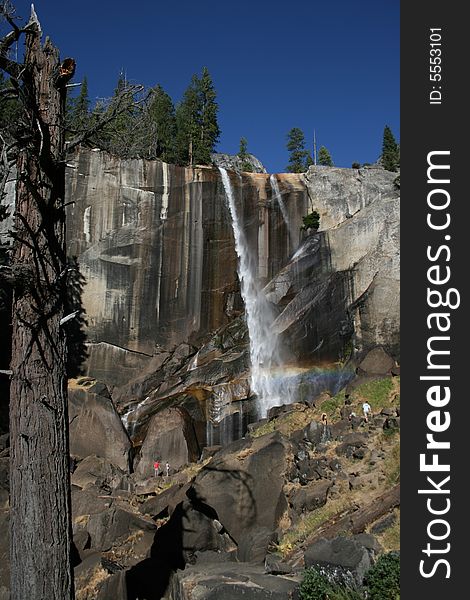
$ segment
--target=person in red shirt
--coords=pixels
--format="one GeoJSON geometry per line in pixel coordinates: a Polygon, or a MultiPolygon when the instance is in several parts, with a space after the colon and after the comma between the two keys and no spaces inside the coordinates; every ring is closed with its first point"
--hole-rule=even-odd
{"type": "Polygon", "coordinates": [[[160,464],[159,461],[155,461],[154,464],[154,475],[155,477],[159,475],[159,468],[160,464]]]}

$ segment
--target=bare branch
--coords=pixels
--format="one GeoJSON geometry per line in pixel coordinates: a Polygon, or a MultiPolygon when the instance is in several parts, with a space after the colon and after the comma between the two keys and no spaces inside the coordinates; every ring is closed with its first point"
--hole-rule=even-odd
{"type": "MultiPolygon", "coordinates": [[[[129,104],[126,102],[135,95],[141,92],[145,87],[141,85],[135,85],[127,88],[113,101],[108,110],[94,125],[78,135],[68,143],[66,149],[68,153],[72,152],[76,147],[88,140],[95,134],[104,128],[108,124],[114,120],[117,116],[129,109],[129,104]]],[[[138,105],[145,101],[145,98],[134,102],[133,106],[138,105]]]]}
{"type": "Polygon", "coordinates": [[[37,16],[35,12],[33,3],[31,6],[31,16],[26,26],[22,28],[18,27],[13,18],[14,12],[9,2],[3,2],[0,6],[0,13],[12,28],[12,31],[5,35],[0,41],[0,68],[13,77],[18,79],[23,67],[16,62],[8,58],[8,50],[13,44],[19,40],[21,34],[36,31],[41,33],[41,27],[37,16]]]}

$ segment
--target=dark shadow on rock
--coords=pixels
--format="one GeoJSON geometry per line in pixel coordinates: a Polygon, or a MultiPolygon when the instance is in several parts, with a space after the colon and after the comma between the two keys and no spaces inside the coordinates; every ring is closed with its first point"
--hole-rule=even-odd
{"type": "Polygon", "coordinates": [[[151,600],[160,600],[164,595],[169,583],[171,574],[178,569],[184,569],[185,563],[183,549],[183,538],[184,530],[183,523],[185,510],[183,502],[176,507],[170,520],[157,531],[150,553],[150,557],[139,563],[127,572],[126,577],[128,600],[136,600],[140,599],[151,600]]]}
{"type": "MultiPolygon", "coordinates": [[[[193,562],[207,551],[227,552],[226,556],[229,556],[228,544],[236,548],[236,544],[231,536],[219,522],[219,516],[216,510],[208,503],[206,498],[200,496],[193,485],[187,493],[188,499],[177,505],[168,522],[159,528],[154,538],[149,557],[132,568],[126,574],[128,600],[161,600],[165,595],[172,573],[179,569],[184,569],[187,563],[193,562]]],[[[254,521],[256,516],[253,498],[247,480],[250,476],[242,472],[205,467],[205,471],[215,471],[222,476],[222,481],[231,478],[237,479],[246,490],[246,497],[251,499],[254,508],[248,511],[248,517],[254,521]]]]}

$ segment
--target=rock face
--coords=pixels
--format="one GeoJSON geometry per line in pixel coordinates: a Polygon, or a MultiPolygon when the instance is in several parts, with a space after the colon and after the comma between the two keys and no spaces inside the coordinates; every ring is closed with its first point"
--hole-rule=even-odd
{"type": "MultiPolygon", "coordinates": [[[[232,319],[243,310],[237,275],[237,263],[230,217],[218,169],[206,167],[182,168],[155,161],[128,160],[123,162],[102,152],[80,149],[70,163],[67,179],[68,215],[68,254],[77,255],[86,281],[83,300],[87,314],[91,358],[90,375],[110,374],[122,384],[136,376],[151,360],[158,344],[168,351],[188,339],[197,342],[232,319]],[[119,354],[127,367],[121,369],[119,354]]],[[[275,330],[305,358],[315,349],[319,359],[337,357],[352,337],[355,349],[363,350],[379,344],[396,356],[399,326],[398,295],[399,250],[398,245],[399,191],[393,182],[394,174],[377,168],[361,170],[311,167],[307,174],[279,174],[277,180],[290,223],[290,236],[267,173],[230,174],[238,209],[261,281],[266,283],[275,278],[268,291],[280,314],[275,330]],[[306,239],[301,229],[303,216],[315,209],[320,213],[320,231],[306,239]]]]}
{"type": "Polygon", "coordinates": [[[322,568],[331,574],[334,578],[347,584],[361,585],[366,571],[371,567],[371,562],[369,554],[367,550],[359,541],[339,536],[331,540],[321,539],[306,550],[304,557],[306,567],[314,566],[318,568],[322,568]]]}
{"type": "Polygon", "coordinates": [[[231,155],[220,153],[215,153],[211,155],[212,162],[216,165],[230,170],[244,171],[243,162],[249,163],[254,173],[265,173],[267,172],[261,161],[251,154],[248,154],[244,162],[242,161],[238,155],[231,155]]]}
{"type": "Polygon", "coordinates": [[[198,459],[200,453],[196,435],[191,419],[185,409],[178,407],[165,409],[152,416],[141,451],[141,457],[136,469],[137,477],[148,478],[154,476],[153,465],[155,460],[159,460],[161,464],[161,471],[164,472],[165,462],[169,462],[171,469],[178,469],[183,466],[198,459]]]}
{"type": "Polygon", "coordinates": [[[351,307],[354,311],[354,328],[358,349],[362,350],[377,345],[382,345],[395,355],[399,354],[399,205],[399,191],[394,182],[396,174],[377,168],[365,168],[358,171],[338,168],[310,167],[306,177],[308,192],[312,205],[320,214],[320,229],[327,231],[327,242],[330,250],[331,270],[335,272],[352,272],[352,288],[351,307]]]}
{"type": "Polygon", "coordinates": [[[93,455],[106,459],[124,471],[129,471],[129,451],[131,446],[129,438],[115,409],[112,400],[108,397],[96,394],[80,386],[69,387],[69,427],[70,449],[71,456],[81,459],[93,455]]]}
{"type": "Polygon", "coordinates": [[[218,453],[208,468],[203,469],[196,478],[193,487],[194,497],[198,502],[212,507],[228,533],[238,545],[238,559],[242,561],[263,561],[266,555],[268,545],[272,540],[272,536],[287,505],[283,491],[284,476],[288,468],[287,461],[290,445],[277,433],[252,440],[251,444],[243,440],[230,446],[227,451],[218,453]]]}
{"type": "Polygon", "coordinates": [[[255,566],[245,563],[231,563],[227,564],[213,563],[186,567],[185,571],[180,571],[172,577],[169,593],[169,600],[237,600],[241,598],[248,600],[287,600],[297,598],[299,581],[291,578],[265,574],[264,568],[255,566]]]}

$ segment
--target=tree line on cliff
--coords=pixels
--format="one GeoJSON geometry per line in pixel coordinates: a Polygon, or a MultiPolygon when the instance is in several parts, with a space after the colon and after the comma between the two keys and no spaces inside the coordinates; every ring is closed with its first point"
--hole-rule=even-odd
{"type": "Polygon", "coordinates": [[[159,84],[145,92],[141,86],[131,86],[121,73],[113,95],[110,99],[100,100],[91,108],[88,93],[88,87],[86,78],[82,81],[79,94],[68,98],[66,120],[69,139],[83,131],[92,129],[95,123],[101,120],[113,111],[119,98],[129,89],[125,103],[116,118],[112,119],[88,141],[122,158],[133,158],[160,159],[166,162],[182,165],[209,164],[220,134],[217,117],[218,107],[213,81],[208,69],[204,67],[200,76],[195,73],[180,102],[175,106],[171,98],[159,84]]]}
{"type": "MultiPolygon", "coordinates": [[[[175,105],[171,97],[159,84],[144,93],[142,86],[130,86],[122,74],[119,78],[113,95],[110,99],[100,100],[91,109],[86,78],[81,83],[79,95],[68,97],[66,119],[69,137],[94,127],[95,123],[112,114],[119,99],[127,92],[125,104],[117,117],[109,120],[107,126],[100,129],[99,135],[90,136],[90,142],[122,158],[133,158],[160,159],[166,162],[185,166],[199,164],[212,164],[211,156],[214,152],[221,133],[218,122],[218,107],[216,90],[208,69],[204,67],[200,76],[195,73],[180,102],[175,105]]],[[[286,147],[289,153],[289,160],[285,171],[296,173],[305,172],[311,165],[334,166],[332,157],[328,149],[322,144],[317,153],[315,141],[313,155],[306,147],[304,131],[294,126],[288,133],[286,147]]],[[[399,164],[399,147],[390,128],[385,125],[380,162],[386,170],[397,171],[399,164]]],[[[252,171],[247,139],[241,136],[238,155],[243,171],[252,171]]],[[[360,168],[360,163],[353,163],[352,168],[360,168]]]]}

